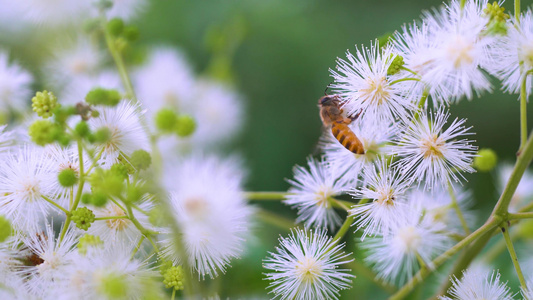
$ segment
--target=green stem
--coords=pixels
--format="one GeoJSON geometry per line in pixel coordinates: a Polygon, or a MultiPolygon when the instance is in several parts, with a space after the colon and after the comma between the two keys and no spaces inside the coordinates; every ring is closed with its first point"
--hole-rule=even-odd
{"type": "Polygon", "coordinates": [[[171,295],[171,300],[174,300],[175,299],[176,289],[173,288],[172,297],[171,295]]]}
{"type": "Polygon", "coordinates": [[[526,73],[522,81],[520,91],[520,115],[521,141],[520,150],[518,151],[521,151],[525,145],[527,141],[527,93],[526,89],[527,83],[528,73],[526,73]]]}
{"type": "Polygon", "coordinates": [[[58,204],[54,201],[50,199],[46,196],[45,195],[41,195],[41,196],[43,199],[62,211],[68,216],[70,215],[70,212],[58,204]]]}
{"type": "Polygon", "coordinates": [[[352,206],[355,204],[350,202],[336,199],[337,198],[329,197],[328,199],[332,205],[333,207],[342,209],[346,211],[349,211],[351,206],[352,206]]]}
{"type": "Polygon", "coordinates": [[[520,0],[514,0],[514,12],[517,23],[520,23],[520,14],[521,10],[520,6],[520,0]]]}
{"type": "Polygon", "coordinates": [[[470,234],[470,229],[469,229],[463,214],[462,213],[458,204],[452,185],[450,181],[448,181],[448,191],[452,200],[452,206],[458,216],[464,230],[467,235],[470,234]]]}
{"type": "Polygon", "coordinates": [[[397,299],[405,299],[409,293],[413,290],[413,288],[421,282],[435,269],[461,250],[480,237],[489,232],[499,224],[501,220],[492,217],[489,221],[448,250],[433,260],[431,264],[433,267],[432,269],[424,268],[420,269],[412,278],[409,282],[402,287],[396,294],[389,298],[390,300],[397,299]]]}
{"type": "Polygon", "coordinates": [[[418,76],[420,75],[416,72],[404,66],[401,66],[400,69],[407,71],[411,73],[416,76],[418,76]]]}
{"type": "Polygon", "coordinates": [[[141,236],[141,237],[138,243],[132,253],[130,259],[131,260],[133,259],[135,254],[137,253],[141,246],[143,241],[144,241],[145,237],[146,236],[141,236]]]}
{"type": "Polygon", "coordinates": [[[393,81],[389,83],[389,85],[393,85],[400,82],[409,81],[420,81],[420,79],[418,78],[401,78],[403,79],[398,79],[393,81]]]}
{"type": "Polygon", "coordinates": [[[355,217],[353,214],[352,216],[348,216],[341,227],[333,238],[333,242],[338,243],[346,233],[353,223],[355,218],[355,217]]]}
{"type": "Polygon", "coordinates": [[[283,192],[245,192],[243,196],[249,200],[283,200],[291,193],[283,192]]]}
{"type": "Polygon", "coordinates": [[[510,213],[508,214],[508,218],[509,220],[516,219],[526,219],[533,218],[533,212],[527,212],[525,213],[510,213]]]}
{"type": "MultiPolygon", "coordinates": [[[[78,139],[77,146],[78,150],[79,174],[79,182],[78,187],[74,201],[70,209],[70,213],[76,209],[81,199],[82,194],[85,181],[84,166],[83,152],[82,141],[78,139]]],[[[71,215],[68,213],[65,222],[65,224],[61,233],[59,241],[61,243],[67,231],[71,221],[71,215]]]]}
{"type": "Polygon", "coordinates": [[[501,228],[505,241],[508,250],[510,255],[518,277],[523,291],[527,290],[527,287],[525,279],[520,266],[518,260],[515,250],[508,231],[509,231],[509,226],[507,222],[503,222],[501,228]]]}
{"type": "MultiPolygon", "coordinates": [[[[483,259],[486,263],[490,264],[492,262],[506,249],[506,244],[504,239],[500,239],[483,255],[483,259]]],[[[511,238],[512,241],[515,241],[519,239],[520,235],[520,231],[518,230],[514,230],[510,229],[510,233],[509,234],[511,238]]]]}
{"type": "Polygon", "coordinates": [[[257,217],[262,221],[273,225],[284,230],[287,230],[291,228],[295,227],[293,220],[291,220],[265,210],[259,210],[256,214],[257,217]]]}
{"type": "Polygon", "coordinates": [[[157,246],[153,241],[151,237],[151,233],[149,230],[145,229],[135,217],[132,210],[131,206],[127,205],[126,207],[127,209],[128,217],[130,220],[141,233],[143,235],[149,240],[156,252],[160,252],[157,246]]]}

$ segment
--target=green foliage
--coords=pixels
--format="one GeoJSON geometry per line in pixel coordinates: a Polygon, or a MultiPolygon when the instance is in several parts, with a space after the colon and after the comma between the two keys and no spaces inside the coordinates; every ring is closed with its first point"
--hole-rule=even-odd
{"type": "Polygon", "coordinates": [[[12,227],[10,221],[4,216],[0,215],[0,243],[4,242],[5,241],[11,236],[12,232],[12,227]]]}

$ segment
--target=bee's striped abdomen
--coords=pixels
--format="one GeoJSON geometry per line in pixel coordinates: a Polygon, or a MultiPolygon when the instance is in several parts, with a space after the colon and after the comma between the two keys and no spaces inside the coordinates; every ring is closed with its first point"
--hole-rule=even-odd
{"type": "Polygon", "coordinates": [[[363,145],[361,142],[349,127],[345,124],[333,123],[331,128],[333,136],[347,149],[352,152],[356,154],[363,154],[365,153],[363,145]]]}

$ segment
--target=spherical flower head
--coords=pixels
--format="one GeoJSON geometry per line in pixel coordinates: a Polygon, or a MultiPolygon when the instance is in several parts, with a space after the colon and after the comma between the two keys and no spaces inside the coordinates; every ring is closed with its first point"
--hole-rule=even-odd
{"type": "Polygon", "coordinates": [[[391,229],[397,227],[399,222],[401,223],[405,217],[405,203],[404,194],[409,186],[407,182],[403,180],[397,168],[390,166],[388,160],[379,158],[374,165],[364,169],[364,174],[366,185],[357,188],[351,193],[355,200],[370,199],[372,203],[363,204],[354,206],[349,212],[349,214],[358,217],[354,223],[358,230],[364,228],[362,240],[368,235],[387,235],[391,229]]]}
{"type": "Polygon", "coordinates": [[[306,226],[326,227],[333,230],[341,224],[341,218],[335,211],[332,206],[331,198],[347,192],[351,186],[351,178],[342,174],[335,173],[325,160],[318,161],[312,158],[308,158],[308,162],[309,170],[303,167],[297,166],[294,169],[294,180],[289,180],[291,186],[288,192],[289,194],[284,202],[298,209],[298,215],[297,222],[304,222],[306,226]]]}
{"type": "MultiPolygon", "coordinates": [[[[170,193],[170,202],[175,219],[180,224],[190,266],[198,272],[199,277],[203,278],[207,275],[213,277],[225,272],[232,259],[240,257],[244,247],[245,239],[249,234],[251,217],[253,210],[247,204],[243,197],[242,184],[243,172],[235,160],[224,160],[214,157],[194,156],[186,159],[180,165],[168,165],[169,169],[165,172],[166,186],[170,193]]],[[[174,240],[172,236],[166,234],[162,241],[164,257],[176,264],[180,264],[182,257],[175,251],[174,240]]]]}
{"type": "Polygon", "coordinates": [[[505,91],[511,93],[519,93],[522,84],[525,80],[527,96],[531,94],[533,85],[533,81],[528,72],[533,69],[533,13],[529,8],[525,13],[520,16],[520,23],[513,18],[508,23],[507,35],[502,37],[489,49],[492,56],[492,63],[487,70],[501,80],[505,91]]]}
{"type": "Polygon", "coordinates": [[[131,155],[135,150],[142,149],[150,149],[148,135],[141,123],[141,114],[139,106],[131,103],[126,100],[124,100],[115,107],[106,107],[99,109],[100,115],[96,118],[92,118],[89,122],[92,128],[105,128],[110,131],[110,136],[103,146],[103,150],[102,159],[105,163],[105,165],[110,166],[118,161],[119,156],[121,152],[127,155],[131,155]]]}
{"type": "Polygon", "coordinates": [[[78,208],[72,212],[71,220],[75,223],[77,227],[83,230],[87,231],[87,230],[95,220],[95,216],[93,212],[89,209],[86,207],[82,207],[78,208]]]}
{"type": "Polygon", "coordinates": [[[505,283],[500,282],[500,275],[497,271],[493,271],[492,274],[486,273],[473,269],[469,269],[463,272],[463,278],[460,280],[456,278],[452,279],[452,287],[447,291],[453,298],[445,296],[438,297],[442,300],[463,299],[476,299],[499,300],[512,300],[513,298],[510,290],[505,283]]]}
{"type": "Polygon", "coordinates": [[[498,160],[498,159],[497,155],[495,151],[489,148],[483,148],[485,149],[480,149],[478,153],[478,156],[474,158],[474,160],[473,164],[476,169],[482,172],[488,172],[495,168],[497,164],[498,160]]]}
{"type": "Polygon", "coordinates": [[[267,279],[272,281],[269,287],[275,295],[275,298],[284,299],[339,299],[339,290],[349,288],[353,276],[348,269],[339,269],[340,265],[353,261],[347,258],[350,254],[345,254],[342,250],[344,244],[338,244],[322,230],[307,232],[296,228],[287,238],[280,238],[280,245],[275,253],[270,252],[270,257],[264,260],[263,267],[272,272],[266,273],[267,279]]]}
{"type": "Polygon", "coordinates": [[[37,113],[37,115],[46,119],[52,116],[55,108],[59,106],[57,102],[57,97],[51,92],[45,90],[42,92],[37,92],[36,95],[32,99],[32,107],[33,111],[37,113]]]}
{"type": "Polygon", "coordinates": [[[46,216],[50,210],[54,208],[51,204],[43,199],[43,196],[53,198],[52,189],[46,178],[53,177],[53,163],[44,153],[40,148],[26,146],[4,158],[1,164],[0,171],[0,214],[4,215],[11,220],[14,227],[20,230],[34,232],[38,228],[40,219],[46,216]]]}
{"type": "Polygon", "coordinates": [[[442,253],[449,248],[451,241],[449,237],[445,234],[445,226],[441,223],[436,223],[431,219],[422,214],[422,210],[410,204],[403,207],[405,216],[396,227],[391,228],[387,236],[380,236],[364,242],[363,247],[369,251],[369,254],[365,260],[373,265],[379,277],[390,282],[397,282],[402,285],[412,277],[420,267],[420,259],[427,266],[431,267],[431,262],[433,258],[442,253]]]}
{"type": "Polygon", "coordinates": [[[402,118],[406,116],[407,110],[413,108],[413,104],[406,98],[402,96],[404,92],[402,84],[393,84],[397,77],[388,75],[388,71],[391,65],[395,61],[396,56],[390,47],[380,48],[377,43],[368,48],[360,49],[356,48],[356,54],[347,53],[347,61],[338,58],[337,72],[331,71],[334,78],[335,82],[332,86],[338,91],[343,100],[343,104],[349,115],[355,115],[361,113],[360,119],[381,122],[389,122],[397,118],[402,118]]]}
{"type": "Polygon", "coordinates": [[[164,271],[163,278],[163,284],[164,282],[166,288],[172,288],[175,290],[183,290],[184,288],[184,271],[182,267],[183,266],[171,266],[164,271]]]}
{"type": "Polygon", "coordinates": [[[11,109],[18,111],[23,111],[26,107],[28,99],[31,97],[31,91],[30,86],[33,80],[33,76],[28,72],[22,69],[18,64],[9,62],[8,54],[0,50],[0,112],[6,113],[11,109]]]}
{"type": "Polygon", "coordinates": [[[473,158],[476,154],[477,147],[472,145],[472,140],[458,138],[474,133],[468,131],[472,128],[463,126],[466,120],[456,118],[447,129],[443,129],[450,115],[444,112],[443,108],[434,113],[422,111],[418,117],[413,117],[401,126],[401,133],[398,137],[397,144],[394,148],[393,152],[401,157],[397,163],[406,177],[413,182],[424,183],[424,188],[430,188],[440,185],[445,185],[452,180],[458,183],[464,177],[461,172],[475,172],[471,165],[473,158]]]}

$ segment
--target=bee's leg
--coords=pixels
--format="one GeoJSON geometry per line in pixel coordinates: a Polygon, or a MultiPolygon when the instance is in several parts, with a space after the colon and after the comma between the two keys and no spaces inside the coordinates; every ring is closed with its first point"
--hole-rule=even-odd
{"type": "Polygon", "coordinates": [[[361,114],[361,110],[358,114],[354,115],[353,115],[349,117],[351,120],[352,121],[356,120],[360,115],[361,114]]]}

